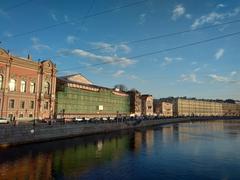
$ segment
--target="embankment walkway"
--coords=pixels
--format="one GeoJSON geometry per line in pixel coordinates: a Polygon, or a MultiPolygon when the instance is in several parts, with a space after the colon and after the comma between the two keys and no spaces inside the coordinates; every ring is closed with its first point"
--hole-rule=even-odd
{"type": "Polygon", "coordinates": [[[151,126],[161,125],[173,123],[177,123],[193,121],[213,120],[238,119],[240,120],[240,117],[186,117],[182,118],[174,118],[151,120],[141,120],[118,122],[91,123],[68,123],[64,124],[58,123],[54,123],[50,125],[46,123],[38,123],[34,125],[32,124],[19,124],[18,126],[14,126],[10,124],[5,124],[7,125],[0,124],[0,147],[5,147],[9,146],[16,145],[31,143],[49,141],[73,137],[89,135],[97,134],[102,133],[109,133],[115,131],[131,129],[137,129],[146,127],[151,126]]]}

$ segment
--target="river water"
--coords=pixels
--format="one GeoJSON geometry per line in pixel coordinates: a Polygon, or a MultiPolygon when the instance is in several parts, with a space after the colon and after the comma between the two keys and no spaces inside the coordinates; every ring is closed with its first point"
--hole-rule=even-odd
{"type": "Polygon", "coordinates": [[[9,148],[0,150],[0,179],[94,179],[179,179],[224,179],[240,179],[240,121],[228,121],[209,121],[186,123],[175,124],[133,131],[128,131],[106,135],[91,136],[82,138],[76,138],[52,142],[27,145],[9,148]]]}

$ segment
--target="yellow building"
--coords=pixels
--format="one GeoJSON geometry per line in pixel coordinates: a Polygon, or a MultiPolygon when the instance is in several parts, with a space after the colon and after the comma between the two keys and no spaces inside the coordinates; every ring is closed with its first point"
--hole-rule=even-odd
{"type": "Polygon", "coordinates": [[[173,107],[172,103],[160,101],[158,100],[154,100],[154,113],[158,115],[164,116],[165,117],[169,117],[173,116],[173,107]]]}
{"type": "Polygon", "coordinates": [[[223,104],[218,102],[206,100],[191,99],[183,98],[168,98],[164,100],[167,100],[169,102],[173,103],[173,115],[176,116],[222,116],[223,114],[222,105],[223,104]]]}
{"type": "Polygon", "coordinates": [[[223,115],[226,116],[240,116],[240,104],[228,103],[222,103],[223,115]]]}

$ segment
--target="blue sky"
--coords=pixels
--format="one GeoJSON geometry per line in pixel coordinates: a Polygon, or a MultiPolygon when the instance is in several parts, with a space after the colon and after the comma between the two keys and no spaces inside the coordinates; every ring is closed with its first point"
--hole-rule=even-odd
{"type": "Polygon", "coordinates": [[[125,84],[129,89],[134,88],[143,93],[151,94],[156,98],[172,96],[184,96],[202,98],[216,98],[225,99],[230,98],[239,99],[240,85],[240,34],[192,46],[135,58],[134,57],[144,54],[213,38],[240,31],[240,22],[233,23],[203,30],[195,31],[141,42],[131,43],[133,41],[186,30],[195,30],[202,27],[211,26],[240,19],[240,1],[234,0],[224,1],[204,0],[200,1],[188,0],[184,1],[162,0],[148,0],[144,1],[136,0],[107,0],[103,1],[94,0],[84,1],[50,0],[1,0],[0,13],[0,35],[1,47],[9,50],[12,54],[25,57],[30,53],[34,60],[43,59],[50,59],[57,64],[59,75],[78,73],[83,74],[95,84],[112,88],[116,84],[125,84]],[[56,24],[60,24],[55,27],[45,28],[56,24]],[[106,10],[117,9],[107,13],[106,10]]]}

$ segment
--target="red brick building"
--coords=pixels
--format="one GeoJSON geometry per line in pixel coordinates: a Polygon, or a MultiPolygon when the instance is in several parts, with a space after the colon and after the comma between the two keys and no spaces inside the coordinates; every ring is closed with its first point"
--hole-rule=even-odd
{"type": "Polygon", "coordinates": [[[15,119],[22,120],[40,119],[49,118],[53,117],[55,110],[55,102],[56,80],[56,66],[49,60],[41,61],[37,62],[32,60],[30,56],[27,58],[23,58],[14,56],[4,50],[0,48],[0,117],[4,117],[11,118],[15,117],[15,119]]]}

